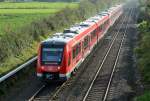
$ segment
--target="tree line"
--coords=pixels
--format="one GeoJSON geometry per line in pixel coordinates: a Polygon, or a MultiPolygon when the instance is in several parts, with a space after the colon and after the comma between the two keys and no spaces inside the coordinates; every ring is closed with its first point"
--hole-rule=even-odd
{"type": "Polygon", "coordinates": [[[150,10],[150,0],[146,0],[143,4],[142,2],[144,2],[141,0],[141,4],[142,3],[140,9],[141,7],[140,12],[139,16],[140,14],[140,16],[138,20],[139,25],[138,28],[140,34],[139,35],[139,41],[137,49],[136,47],[136,51],[138,58],[137,56],[138,60],[138,66],[139,68],[142,72],[144,81],[148,83],[150,83],[150,60],[149,62],[150,58],[150,52],[149,54],[150,46],[150,12],[149,14],[150,10]]]}
{"type": "Polygon", "coordinates": [[[140,96],[138,95],[135,99],[134,101],[150,101],[150,88],[149,90],[150,84],[150,51],[149,53],[150,47],[150,12],[149,14],[150,10],[150,0],[139,0],[140,2],[140,11],[138,23],[139,23],[138,28],[139,34],[138,45],[135,49],[136,54],[137,58],[137,63],[138,63],[137,65],[139,69],[141,74],[142,74],[141,76],[141,80],[142,84],[144,87],[144,91],[140,96]]]}

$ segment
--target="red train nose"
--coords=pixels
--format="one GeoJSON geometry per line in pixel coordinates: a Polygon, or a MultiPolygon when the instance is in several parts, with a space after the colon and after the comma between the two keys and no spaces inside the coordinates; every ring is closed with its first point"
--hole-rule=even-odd
{"type": "Polygon", "coordinates": [[[42,71],[47,72],[59,72],[60,70],[60,66],[41,66],[42,71]]]}

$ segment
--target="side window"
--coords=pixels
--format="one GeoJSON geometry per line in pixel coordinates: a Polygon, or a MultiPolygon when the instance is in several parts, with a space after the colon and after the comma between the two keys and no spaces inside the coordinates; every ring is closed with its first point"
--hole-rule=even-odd
{"type": "Polygon", "coordinates": [[[68,64],[69,67],[71,63],[71,56],[69,52],[68,64]]]}
{"type": "Polygon", "coordinates": [[[79,43],[73,47],[73,51],[72,52],[73,56],[73,60],[81,51],[81,43],[79,43]]]}
{"type": "Polygon", "coordinates": [[[109,20],[107,20],[107,24],[109,24],[109,20]]]}
{"type": "Polygon", "coordinates": [[[89,33],[91,34],[91,41],[93,38],[93,32],[89,33]]]}
{"type": "Polygon", "coordinates": [[[78,54],[78,43],[76,46],[76,57],[78,54]]]}
{"type": "Polygon", "coordinates": [[[86,49],[87,48],[89,43],[89,39],[87,35],[84,39],[84,49],[86,49]]]}
{"type": "Polygon", "coordinates": [[[104,31],[104,23],[100,26],[102,26],[102,31],[104,31]]]}
{"type": "Polygon", "coordinates": [[[106,20],[104,23],[104,31],[106,27],[106,20]]]}
{"type": "Polygon", "coordinates": [[[94,37],[96,37],[96,32],[98,31],[94,30],[94,37]]]}
{"type": "Polygon", "coordinates": [[[100,31],[102,31],[102,25],[100,25],[99,28],[100,31]]]}
{"type": "Polygon", "coordinates": [[[76,46],[76,57],[81,51],[81,43],[78,43],[76,46]]]}
{"type": "Polygon", "coordinates": [[[95,29],[92,33],[91,31],[91,40],[95,38],[96,36],[96,31],[95,29]]]}
{"type": "Polygon", "coordinates": [[[106,28],[108,24],[108,20],[106,20],[105,24],[105,28],[106,28]]]}
{"type": "Polygon", "coordinates": [[[81,43],[79,43],[77,47],[78,47],[78,55],[81,51],[81,43]]]}
{"type": "Polygon", "coordinates": [[[76,55],[76,51],[74,46],[72,53],[73,55],[73,59],[74,59],[76,55]]]}

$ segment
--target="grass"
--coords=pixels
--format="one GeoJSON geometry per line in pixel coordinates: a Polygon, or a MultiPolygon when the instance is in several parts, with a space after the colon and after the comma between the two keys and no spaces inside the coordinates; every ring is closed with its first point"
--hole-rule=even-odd
{"type": "Polygon", "coordinates": [[[12,14],[8,15],[1,15],[0,18],[1,22],[0,20],[0,35],[6,34],[8,30],[9,31],[15,32],[17,31],[23,27],[24,26],[31,23],[32,21],[40,19],[48,15],[49,14],[41,14],[43,15],[39,14],[17,14],[13,15],[15,14],[12,14]]]}
{"type": "Polygon", "coordinates": [[[8,62],[1,63],[0,66],[0,75],[2,75],[8,72],[9,71],[10,71],[15,68],[17,67],[15,66],[18,66],[22,64],[30,58],[28,57],[33,57],[36,53],[37,47],[34,46],[39,46],[37,44],[39,43],[34,42],[34,44],[30,47],[21,52],[19,56],[16,57],[12,56],[11,56],[7,59],[5,60],[8,62]]]}
{"type": "Polygon", "coordinates": [[[4,2],[0,3],[0,36],[5,34],[9,31],[15,32],[20,29],[24,26],[30,24],[32,21],[42,19],[42,18],[55,13],[66,7],[69,7],[74,8],[78,6],[78,4],[76,3],[63,3],[59,2],[57,3],[41,2],[36,2],[20,3],[13,3],[4,2]]]}
{"type": "Polygon", "coordinates": [[[134,99],[136,100],[133,101],[150,101],[150,91],[148,92],[146,92],[142,95],[134,99]]]}
{"type": "Polygon", "coordinates": [[[49,14],[54,13],[60,10],[61,9],[54,9],[56,8],[48,9],[42,9],[38,8],[40,9],[0,9],[0,13],[1,15],[14,14],[47,14],[45,13],[49,14]]]}
{"type": "Polygon", "coordinates": [[[53,8],[57,9],[61,9],[66,7],[67,6],[72,8],[73,7],[77,7],[78,5],[78,3],[71,3],[57,2],[53,3],[47,2],[31,2],[17,3],[2,2],[1,4],[0,2],[0,9],[40,9],[38,8],[43,9],[55,9],[53,8]]]}

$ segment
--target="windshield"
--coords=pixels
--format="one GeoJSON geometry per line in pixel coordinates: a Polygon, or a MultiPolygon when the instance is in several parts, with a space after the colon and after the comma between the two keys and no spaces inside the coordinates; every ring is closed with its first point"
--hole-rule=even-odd
{"type": "Polygon", "coordinates": [[[42,64],[48,65],[49,64],[56,64],[57,65],[61,63],[63,51],[63,48],[44,48],[43,46],[42,51],[42,58],[41,56],[42,60],[42,64]]]}

